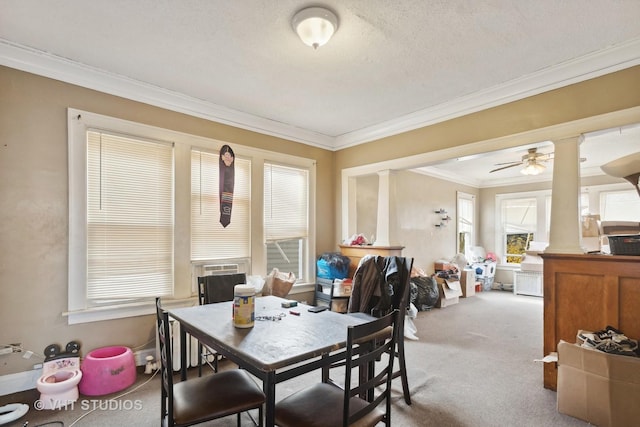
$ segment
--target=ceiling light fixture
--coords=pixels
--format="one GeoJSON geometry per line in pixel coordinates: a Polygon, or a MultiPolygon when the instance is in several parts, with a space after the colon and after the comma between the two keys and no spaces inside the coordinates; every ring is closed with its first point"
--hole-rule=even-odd
{"type": "Polygon", "coordinates": [[[321,7],[310,7],[301,10],[295,14],[292,20],[292,27],[304,43],[316,49],[322,45],[326,44],[338,28],[338,19],[336,15],[328,9],[321,7]]]}
{"type": "Polygon", "coordinates": [[[520,172],[525,175],[537,175],[544,171],[546,168],[545,166],[535,161],[528,161],[527,164],[520,172]]]}

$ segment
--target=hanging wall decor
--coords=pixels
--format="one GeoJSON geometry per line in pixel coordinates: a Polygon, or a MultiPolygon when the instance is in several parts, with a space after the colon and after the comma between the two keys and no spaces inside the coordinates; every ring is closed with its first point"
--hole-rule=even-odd
{"type": "Polygon", "coordinates": [[[219,170],[219,189],[220,211],[220,222],[225,229],[230,224],[233,199],[234,183],[234,163],[235,157],[233,151],[229,145],[225,145],[220,149],[219,170]]]}

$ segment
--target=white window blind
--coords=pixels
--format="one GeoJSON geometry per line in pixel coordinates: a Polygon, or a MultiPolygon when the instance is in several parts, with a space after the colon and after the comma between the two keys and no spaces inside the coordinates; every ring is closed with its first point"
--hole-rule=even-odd
{"type": "Polygon", "coordinates": [[[600,194],[601,218],[604,221],[640,221],[640,198],[635,190],[624,190],[622,191],[605,191],[600,194]]]}
{"type": "Polygon", "coordinates": [[[234,189],[231,219],[230,224],[225,228],[220,223],[219,180],[219,153],[191,150],[191,261],[237,258],[249,258],[251,254],[250,247],[250,216],[251,212],[250,193],[250,183],[251,161],[236,156],[234,162],[234,189]]]}
{"type": "Polygon", "coordinates": [[[171,295],[173,291],[173,232],[174,228],[173,177],[173,147],[170,143],[155,142],[88,130],[87,140],[87,298],[91,300],[116,300],[171,295]]]}
{"type": "Polygon", "coordinates": [[[304,169],[265,163],[264,168],[264,229],[266,242],[294,239],[308,238],[308,207],[309,171],[304,169]]]}

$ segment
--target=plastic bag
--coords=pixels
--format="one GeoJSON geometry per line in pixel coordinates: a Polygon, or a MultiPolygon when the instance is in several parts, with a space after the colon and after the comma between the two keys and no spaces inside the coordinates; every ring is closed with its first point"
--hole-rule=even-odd
{"type": "Polygon", "coordinates": [[[334,280],[332,279],[343,279],[347,277],[350,263],[350,258],[339,253],[331,252],[325,252],[317,259],[317,268],[316,277],[334,280]]]}
{"type": "Polygon", "coordinates": [[[272,295],[283,298],[287,296],[296,280],[295,276],[293,272],[285,273],[280,272],[277,268],[274,268],[270,274],[266,277],[264,286],[262,290],[262,295],[272,295]]]}
{"type": "Polygon", "coordinates": [[[419,311],[423,311],[431,309],[436,305],[439,295],[439,290],[435,278],[427,276],[422,276],[418,277],[412,277],[410,282],[411,288],[412,303],[414,304],[419,311]]]}
{"type": "Polygon", "coordinates": [[[258,275],[250,275],[246,277],[247,284],[253,285],[257,293],[262,292],[260,291],[264,288],[265,280],[262,276],[258,275]]]}

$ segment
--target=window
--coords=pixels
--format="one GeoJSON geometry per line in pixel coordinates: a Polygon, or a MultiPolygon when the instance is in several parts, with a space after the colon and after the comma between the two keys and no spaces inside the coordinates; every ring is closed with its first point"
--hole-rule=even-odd
{"type": "Polygon", "coordinates": [[[87,299],[94,304],[119,300],[172,295],[173,291],[173,146],[166,143],[154,142],[89,130],[87,134],[87,299]]]}
{"type": "Polygon", "coordinates": [[[509,264],[519,264],[526,249],[531,241],[544,242],[548,243],[551,217],[551,190],[546,190],[518,193],[502,194],[496,195],[496,210],[498,214],[496,220],[496,239],[495,246],[501,254],[501,262],[509,264]]]}
{"type": "Polygon", "coordinates": [[[620,190],[618,191],[604,191],[600,193],[600,216],[602,221],[633,221],[640,222],[640,199],[636,190],[620,190]]]}
{"type": "Polygon", "coordinates": [[[218,170],[219,152],[223,142],[69,108],[67,117],[69,133],[69,284],[67,317],[70,324],[149,314],[153,312],[153,296],[166,296],[168,304],[190,303],[197,294],[193,276],[231,269],[264,277],[274,267],[295,273],[298,280],[297,287],[304,291],[313,279],[315,236],[315,164],[313,160],[235,144],[234,189],[231,222],[226,228],[220,225],[218,194],[218,170]]]}
{"type": "Polygon", "coordinates": [[[220,222],[219,193],[219,153],[208,152],[194,149],[191,153],[191,261],[218,260],[245,258],[250,258],[251,254],[250,241],[250,215],[251,211],[250,194],[250,184],[251,162],[236,155],[234,162],[234,187],[231,222],[227,227],[223,227],[220,222]]]}
{"type": "Polygon", "coordinates": [[[297,278],[306,278],[305,272],[308,268],[306,262],[308,250],[309,186],[309,171],[305,169],[266,163],[264,167],[264,219],[265,241],[267,249],[267,270],[271,271],[274,267],[285,272],[293,271],[297,278]]]}
{"type": "Polygon", "coordinates": [[[466,258],[470,260],[472,257],[471,250],[474,245],[475,227],[475,196],[467,193],[459,192],[457,194],[458,207],[457,210],[457,229],[458,235],[457,252],[464,254],[466,258]]]}

